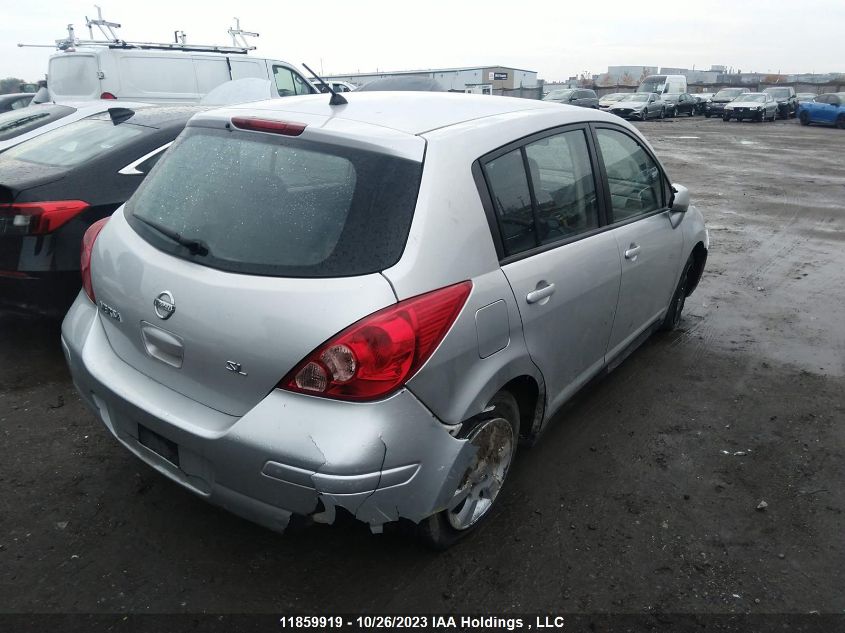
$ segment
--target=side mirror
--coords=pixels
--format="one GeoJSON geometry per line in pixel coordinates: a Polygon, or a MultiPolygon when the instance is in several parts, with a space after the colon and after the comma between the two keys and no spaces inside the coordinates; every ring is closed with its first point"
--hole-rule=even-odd
{"type": "Polygon", "coordinates": [[[685,186],[677,184],[672,184],[672,189],[674,193],[671,205],[671,209],[673,212],[684,213],[689,209],[690,201],[689,191],[685,186]]]}

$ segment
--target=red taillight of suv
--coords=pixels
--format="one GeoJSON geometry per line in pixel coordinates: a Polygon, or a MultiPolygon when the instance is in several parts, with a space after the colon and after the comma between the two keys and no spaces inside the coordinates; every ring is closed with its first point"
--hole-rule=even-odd
{"type": "Polygon", "coordinates": [[[0,204],[0,234],[9,235],[43,235],[53,232],[81,213],[89,207],[88,203],[80,200],[28,202],[21,203],[0,204]]]}
{"type": "Polygon", "coordinates": [[[425,363],[443,339],[463,307],[472,288],[470,280],[408,299],[369,315],[341,332],[315,350],[295,367],[277,386],[281,389],[340,400],[362,401],[382,398],[404,385],[425,363]]]}
{"type": "Polygon", "coordinates": [[[99,234],[109,219],[108,217],[94,222],[86,231],[82,240],[82,244],[80,262],[80,266],[83,288],[86,294],[92,302],[96,303],[95,296],[93,290],[91,276],[91,258],[95,242],[99,234]]]}

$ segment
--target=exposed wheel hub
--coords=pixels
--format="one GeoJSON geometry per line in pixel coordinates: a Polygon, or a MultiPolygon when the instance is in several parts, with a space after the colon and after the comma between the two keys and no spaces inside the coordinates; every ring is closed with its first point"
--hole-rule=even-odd
{"type": "Polygon", "coordinates": [[[483,422],[471,432],[467,439],[478,451],[468,467],[460,484],[453,497],[446,514],[450,525],[457,530],[465,530],[479,521],[490,509],[504,482],[514,451],[514,437],[512,425],[505,418],[494,418],[483,422]]]}

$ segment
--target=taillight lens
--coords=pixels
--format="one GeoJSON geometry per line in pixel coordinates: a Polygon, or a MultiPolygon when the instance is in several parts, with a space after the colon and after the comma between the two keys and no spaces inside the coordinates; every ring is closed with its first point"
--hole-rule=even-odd
{"type": "Polygon", "coordinates": [[[385,397],[405,384],[423,365],[441,342],[463,307],[472,287],[470,280],[411,298],[369,315],[341,332],[318,348],[298,364],[277,386],[282,389],[341,400],[362,401],[385,397]]]}
{"type": "Polygon", "coordinates": [[[114,100],[118,98],[113,94],[109,92],[104,92],[100,94],[100,99],[105,99],[114,100]]]}
{"type": "Polygon", "coordinates": [[[89,207],[88,203],[78,200],[0,204],[0,235],[43,235],[55,231],[89,207]]]}
{"type": "Polygon", "coordinates": [[[80,262],[80,266],[83,288],[86,294],[92,302],[96,303],[95,296],[93,290],[91,276],[91,258],[95,242],[99,234],[109,219],[108,217],[94,222],[86,231],[83,237],[80,262]]]}
{"type": "Polygon", "coordinates": [[[233,117],[231,120],[233,125],[241,129],[279,134],[290,136],[300,136],[307,126],[307,124],[295,122],[282,121],[269,119],[262,119],[255,117],[233,117]]]}

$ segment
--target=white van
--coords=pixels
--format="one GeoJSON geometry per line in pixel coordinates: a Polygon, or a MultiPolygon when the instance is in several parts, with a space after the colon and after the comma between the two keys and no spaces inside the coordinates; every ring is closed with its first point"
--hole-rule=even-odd
{"type": "Polygon", "coordinates": [[[638,89],[638,92],[652,93],[656,93],[662,96],[666,94],[679,94],[687,92],[687,83],[685,75],[650,75],[645,78],[638,89]]]}
{"type": "Polygon", "coordinates": [[[316,93],[317,89],[292,65],[282,61],[248,56],[244,53],[214,52],[202,52],[187,50],[156,50],[131,46],[105,45],[101,46],[83,46],[54,54],[49,58],[48,89],[53,101],[100,99],[117,99],[156,103],[196,103],[213,88],[231,79],[256,78],[269,80],[271,87],[267,98],[316,93]]]}

